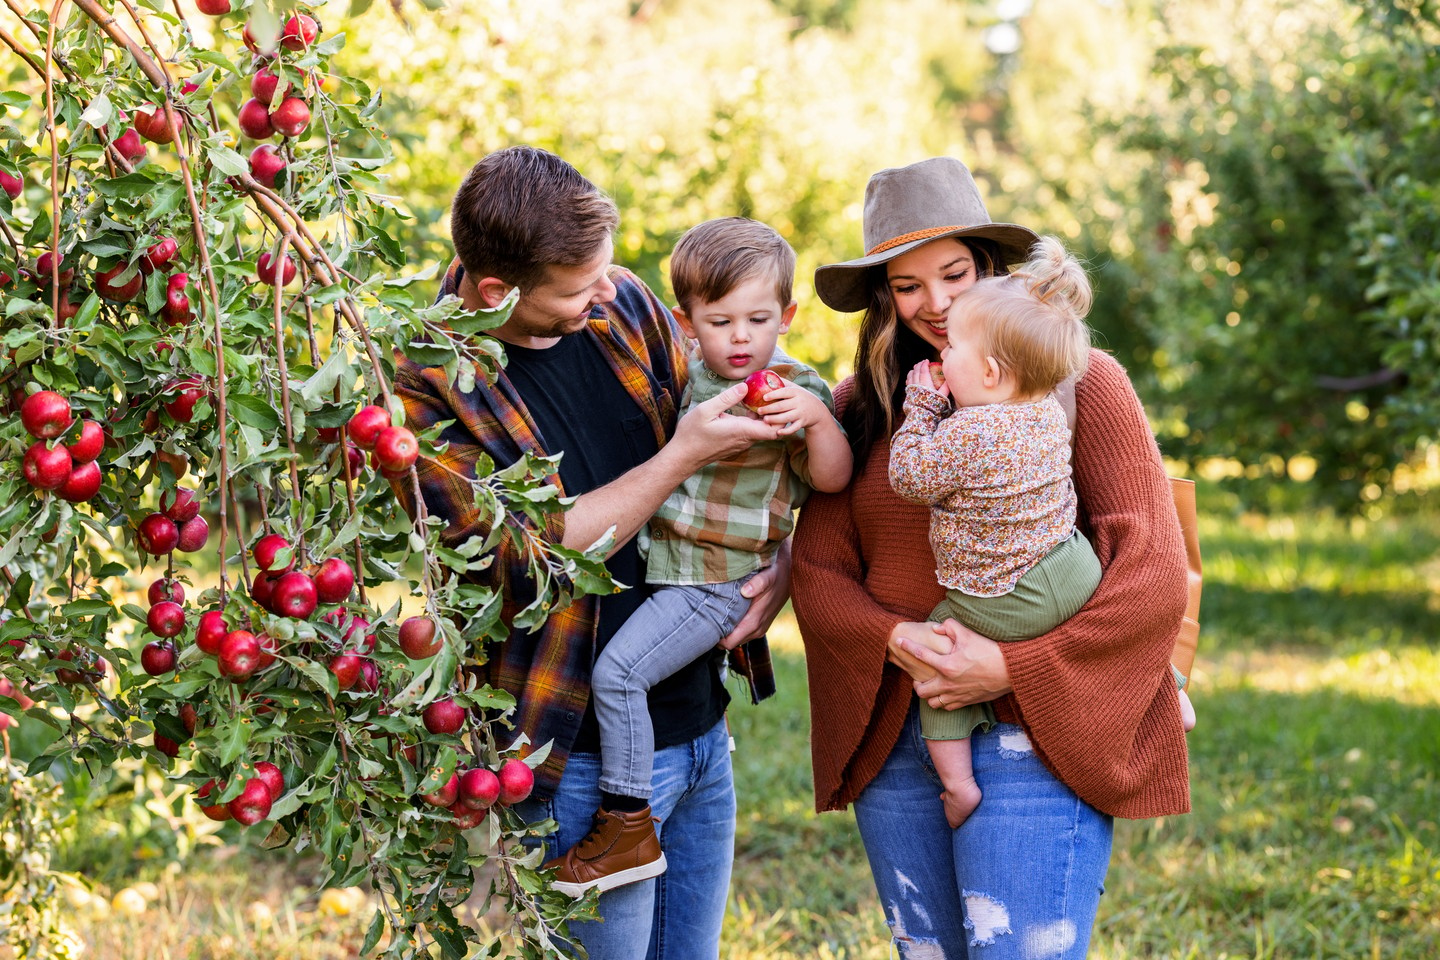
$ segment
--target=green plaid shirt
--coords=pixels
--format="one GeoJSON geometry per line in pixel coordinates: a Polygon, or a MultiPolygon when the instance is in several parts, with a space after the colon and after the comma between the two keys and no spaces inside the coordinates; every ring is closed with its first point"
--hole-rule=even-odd
{"type": "MultiPolygon", "coordinates": [[[[652,584],[696,584],[729,582],[769,566],[779,546],[793,529],[794,513],[810,493],[809,453],[802,430],[782,439],[757,443],[735,457],[708,465],[687,479],[666,500],[650,523],[647,581],[652,584]]],[[[828,385],[814,370],[776,350],[767,366],[784,378],[819,396],[833,413],[833,401],[828,385]]],[[[706,368],[697,352],[689,361],[689,382],[683,404],[684,412],[724,391],[734,384],[706,368]]]]}
{"type": "MultiPolygon", "coordinates": [[[[443,540],[452,545],[489,533],[491,519],[478,511],[470,482],[481,454],[501,468],[518,460],[523,450],[547,455],[538,443],[534,421],[503,369],[493,384],[479,378],[469,394],[452,390],[441,367],[423,367],[403,356],[398,359],[394,386],[405,407],[407,424],[417,432],[449,420],[438,441],[448,445],[436,463],[422,458],[416,465],[422,496],[429,512],[449,522],[443,540]]],[[[558,783],[589,699],[598,607],[597,597],[585,596],[553,615],[535,633],[513,634],[489,653],[484,680],[516,696],[515,725],[537,746],[553,740],[552,752],[536,772],[538,795],[550,796],[558,783]]],[[[622,385],[644,412],[662,445],[674,430],[686,375],[686,343],[668,310],[640,280],[624,268],[612,267],[608,275],[618,289],[614,301],[595,307],[587,328],[573,335],[592,338],[599,345],[622,385]]],[[[506,623],[534,597],[526,563],[512,535],[503,535],[483,582],[501,592],[506,623]]],[[[554,543],[563,539],[565,514],[549,514],[541,536],[554,543]]],[[[462,268],[453,262],[441,287],[441,297],[457,293],[462,268]]],[[[414,516],[414,497],[409,482],[392,484],[404,508],[414,516]]]]}

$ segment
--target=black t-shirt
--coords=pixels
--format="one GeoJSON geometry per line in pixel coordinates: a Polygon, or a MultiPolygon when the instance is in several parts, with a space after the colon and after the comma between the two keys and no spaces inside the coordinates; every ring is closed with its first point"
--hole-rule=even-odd
{"type": "MultiPolygon", "coordinates": [[[[654,456],[660,449],[648,418],[620,383],[593,334],[588,330],[562,338],[553,347],[537,349],[506,345],[507,373],[535,422],[542,447],[549,454],[565,451],[557,468],[567,496],[577,496],[605,485],[654,456]]],[[[729,700],[715,666],[723,655],[717,651],[704,655],[651,689],[648,702],[657,748],[682,744],[711,729],[722,717],[729,700]]],[[[596,644],[597,654],[652,591],[645,583],[645,564],[634,537],[606,561],[613,579],[632,588],[600,598],[596,644]]],[[[587,709],[572,750],[599,752],[599,733],[592,702],[587,709]]]]}

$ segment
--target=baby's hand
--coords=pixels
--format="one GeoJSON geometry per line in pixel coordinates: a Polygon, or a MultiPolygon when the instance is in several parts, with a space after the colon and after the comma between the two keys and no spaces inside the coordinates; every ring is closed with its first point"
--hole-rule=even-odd
{"type": "Polygon", "coordinates": [[[783,381],[784,386],[766,394],[766,405],[757,410],[768,424],[782,426],[778,433],[782,436],[793,434],[802,428],[812,427],[824,420],[832,419],[832,414],[824,402],[815,394],[789,381],[783,381]]]}
{"type": "Polygon", "coordinates": [[[922,360],[906,373],[906,385],[915,385],[947,397],[950,395],[949,387],[945,385],[941,364],[934,361],[922,360]]]}

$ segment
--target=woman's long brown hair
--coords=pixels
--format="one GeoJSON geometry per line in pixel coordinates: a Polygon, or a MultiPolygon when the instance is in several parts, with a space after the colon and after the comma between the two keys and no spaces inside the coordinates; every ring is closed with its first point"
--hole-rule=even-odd
{"type": "MultiPolygon", "coordinates": [[[[923,359],[935,359],[935,348],[898,321],[888,283],[886,264],[870,267],[866,276],[868,303],[859,331],[855,363],[854,387],[841,419],[857,463],[864,460],[875,443],[891,436],[902,420],[906,372],[923,359]]],[[[1004,267],[998,244],[983,238],[965,238],[959,241],[968,247],[975,259],[978,277],[992,276],[1004,267]]]]}

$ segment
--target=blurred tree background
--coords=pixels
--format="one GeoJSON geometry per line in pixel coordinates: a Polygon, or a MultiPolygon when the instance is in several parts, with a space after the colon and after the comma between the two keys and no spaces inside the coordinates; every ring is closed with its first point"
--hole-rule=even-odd
{"type": "Polygon", "coordinates": [[[667,252],[683,230],[706,217],[741,214],[773,223],[798,249],[800,316],[786,344],[835,380],[850,372],[856,318],[833,315],[814,298],[809,279],[816,264],[860,255],[860,207],[866,178],[876,170],[947,152],[969,163],[995,217],[1059,235],[1091,261],[1097,283],[1096,340],[1130,367],[1168,457],[1202,476],[1234,488],[1250,506],[1303,501],[1374,513],[1435,475],[1440,291],[1436,254],[1440,217],[1434,194],[1440,160],[1436,4],[1426,0],[739,0],[453,0],[435,15],[407,5],[393,30],[375,15],[348,26],[347,66],[385,91],[384,122],[400,146],[391,184],[415,217],[399,227],[416,269],[448,261],[447,205],[456,184],[477,158],[509,143],[528,142],[557,151],[617,198],[623,217],[615,257],[664,293],[667,252]]]}

